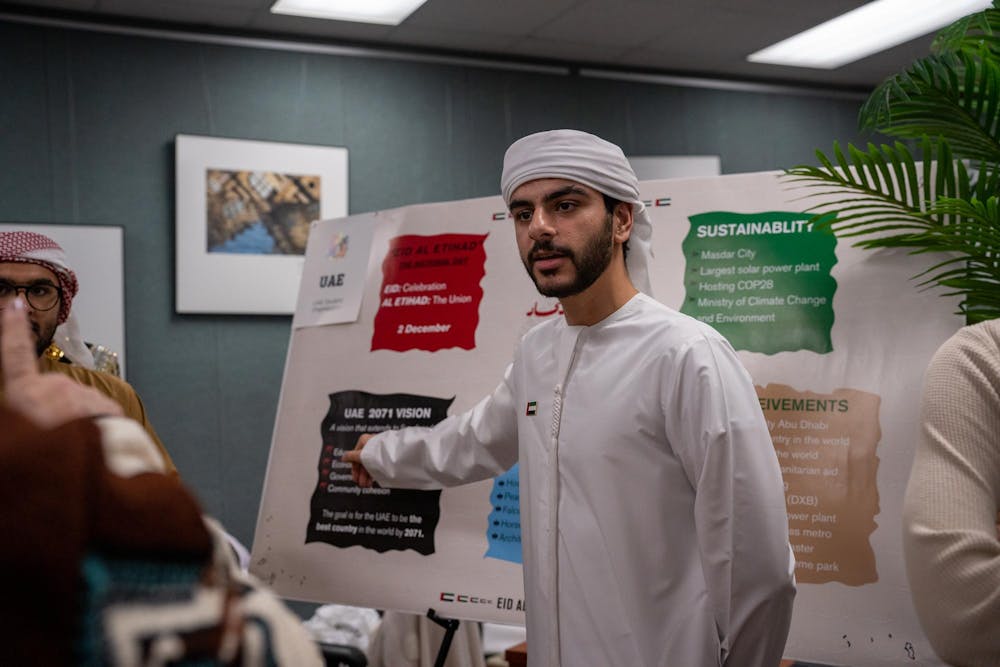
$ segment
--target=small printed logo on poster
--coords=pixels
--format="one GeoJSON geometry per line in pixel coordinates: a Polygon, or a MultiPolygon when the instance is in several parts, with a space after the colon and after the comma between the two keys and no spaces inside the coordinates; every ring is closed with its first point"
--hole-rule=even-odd
{"type": "Polygon", "coordinates": [[[453,602],[466,604],[493,605],[498,609],[504,610],[521,611],[525,610],[524,599],[500,596],[495,599],[479,596],[448,592],[440,592],[439,599],[444,602],[453,602]]]}
{"type": "Polygon", "coordinates": [[[478,596],[458,593],[446,592],[441,592],[439,596],[439,600],[446,602],[453,602],[471,604],[480,604],[491,605],[493,604],[493,600],[489,598],[478,596]]]}

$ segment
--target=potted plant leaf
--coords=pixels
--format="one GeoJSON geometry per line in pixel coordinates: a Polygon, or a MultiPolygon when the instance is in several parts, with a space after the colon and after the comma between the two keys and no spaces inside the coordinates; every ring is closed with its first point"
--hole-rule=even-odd
{"type": "Polygon", "coordinates": [[[931,53],[885,81],[872,93],[859,111],[859,127],[896,141],[863,147],[834,145],[830,155],[817,150],[819,166],[801,165],[787,170],[785,178],[833,198],[812,208],[817,224],[828,224],[838,236],[856,238],[856,245],[866,248],[908,248],[913,253],[934,253],[931,265],[918,276],[923,286],[939,285],[960,298],[959,308],[969,324],[1000,317],[1000,87],[1000,0],[994,0],[992,8],[963,18],[942,30],[934,41],[931,53]],[[818,217],[835,213],[835,218],[818,217]]]}

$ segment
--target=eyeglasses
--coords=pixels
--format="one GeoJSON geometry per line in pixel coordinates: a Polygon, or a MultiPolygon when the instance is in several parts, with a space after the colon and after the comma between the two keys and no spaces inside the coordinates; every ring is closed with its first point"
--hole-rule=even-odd
{"type": "Polygon", "coordinates": [[[19,292],[23,291],[28,304],[34,309],[40,311],[46,311],[52,309],[59,303],[62,292],[60,287],[48,283],[18,284],[0,280],[0,306],[6,306],[16,298],[19,292]]]}

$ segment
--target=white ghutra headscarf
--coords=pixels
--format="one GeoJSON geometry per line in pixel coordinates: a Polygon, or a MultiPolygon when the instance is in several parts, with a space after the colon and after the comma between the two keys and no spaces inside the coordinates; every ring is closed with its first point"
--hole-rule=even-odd
{"type": "Polygon", "coordinates": [[[562,129],[531,134],[513,143],[505,153],[501,183],[502,192],[505,203],[509,204],[513,193],[520,185],[530,181],[545,178],[561,178],[581,183],[615,199],[632,204],[633,225],[626,262],[630,278],[637,289],[651,296],[649,265],[652,256],[651,243],[652,227],[648,212],[639,197],[637,177],[621,148],[594,135],[576,130],[562,129]]]}

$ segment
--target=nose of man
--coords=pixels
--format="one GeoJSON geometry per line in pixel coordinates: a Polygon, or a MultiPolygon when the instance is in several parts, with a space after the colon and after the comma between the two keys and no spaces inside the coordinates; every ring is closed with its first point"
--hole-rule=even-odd
{"type": "Polygon", "coordinates": [[[544,209],[541,208],[534,210],[533,215],[528,227],[529,238],[536,241],[540,239],[552,237],[555,233],[555,229],[549,218],[549,214],[544,209]]]}

